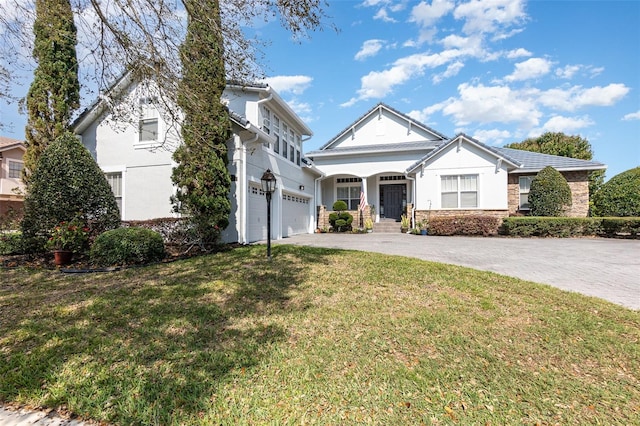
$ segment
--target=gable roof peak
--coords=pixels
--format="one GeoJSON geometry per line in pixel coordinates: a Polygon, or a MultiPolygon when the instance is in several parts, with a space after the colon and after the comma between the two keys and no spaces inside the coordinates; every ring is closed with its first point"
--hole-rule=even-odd
{"type": "Polygon", "coordinates": [[[346,133],[355,128],[359,124],[369,117],[377,112],[381,113],[384,110],[404,120],[411,125],[415,125],[432,134],[441,140],[450,140],[447,136],[439,132],[419,121],[381,101],[380,101],[348,126],[343,129],[335,136],[322,146],[318,150],[324,150],[331,147],[336,142],[346,133]]]}

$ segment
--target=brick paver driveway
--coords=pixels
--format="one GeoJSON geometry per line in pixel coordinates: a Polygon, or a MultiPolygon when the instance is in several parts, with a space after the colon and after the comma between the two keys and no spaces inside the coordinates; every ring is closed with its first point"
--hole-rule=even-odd
{"type": "Polygon", "coordinates": [[[277,242],[283,244],[292,244],[358,250],[416,257],[421,259],[470,267],[475,269],[491,271],[535,282],[547,284],[563,289],[601,298],[640,311],[640,241],[636,240],[590,238],[561,239],[547,238],[501,238],[417,236],[404,234],[373,233],[364,235],[344,234],[314,234],[298,235],[277,242]]]}

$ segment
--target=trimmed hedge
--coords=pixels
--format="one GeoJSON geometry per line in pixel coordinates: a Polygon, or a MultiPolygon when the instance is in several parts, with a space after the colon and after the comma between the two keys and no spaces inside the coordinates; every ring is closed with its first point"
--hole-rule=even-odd
{"type": "Polygon", "coordinates": [[[156,232],[160,234],[165,244],[178,246],[185,245],[190,243],[189,236],[189,222],[184,218],[157,218],[148,220],[126,221],[122,221],[122,226],[126,228],[145,228],[156,232]]]}
{"type": "Polygon", "coordinates": [[[164,258],[165,254],[164,244],[161,235],[154,231],[148,229],[131,227],[132,228],[119,228],[105,232],[97,237],[91,248],[90,254],[93,261],[97,264],[102,266],[144,264],[160,261],[164,258]]]}
{"type": "Polygon", "coordinates": [[[640,218],[570,218],[564,217],[560,218],[554,217],[511,217],[503,219],[501,233],[508,236],[525,237],[567,237],[590,236],[601,236],[608,237],[625,236],[631,238],[640,238],[640,218]]]}
{"type": "Polygon", "coordinates": [[[488,236],[498,234],[501,223],[501,219],[493,216],[483,215],[472,215],[470,216],[436,217],[430,219],[428,223],[428,234],[433,235],[449,236],[452,235],[477,235],[488,236]]]}
{"type": "Polygon", "coordinates": [[[24,245],[22,235],[20,232],[0,232],[0,255],[7,255],[20,254],[24,253],[24,245]]]}
{"type": "Polygon", "coordinates": [[[634,217],[640,215],[640,166],[621,173],[615,176],[605,183],[602,186],[593,196],[593,210],[595,216],[614,217],[634,217]]]}

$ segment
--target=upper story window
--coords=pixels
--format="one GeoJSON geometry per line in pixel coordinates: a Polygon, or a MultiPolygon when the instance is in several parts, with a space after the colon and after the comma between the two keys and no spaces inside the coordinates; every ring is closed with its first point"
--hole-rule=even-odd
{"type": "MultiPolygon", "coordinates": [[[[273,147],[273,151],[279,154],[284,158],[299,166],[301,165],[301,137],[291,126],[272,111],[266,107],[262,108],[262,130],[266,133],[272,135],[275,140],[273,147]]],[[[265,148],[269,147],[269,143],[264,143],[265,148]]]]}
{"type": "Polygon", "coordinates": [[[21,178],[21,175],[23,167],[23,163],[19,161],[13,161],[9,160],[8,163],[8,178],[18,179],[21,178]]]}
{"type": "Polygon", "coordinates": [[[478,191],[477,187],[478,179],[478,175],[455,175],[451,176],[441,176],[441,204],[442,208],[474,208],[478,207],[478,191]]]}
{"type": "Polygon", "coordinates": [[[274,149],[275,152],[278,153],[280,152],[280,121],[278,117],[274,115],[273,118],[273,134],[275,138],[274,149]]]}
{"type": "Polygon", "coordinates": [[[529,194],[532,180],[536,176],[519,176],[519,210],[530,210],[530,205],[528,199],[529,194]]]}
{"type": "Polygon", "coordinates": [[[139,142],[144,143],[154,142],[158,141],[159,133],[159,115],[157,107],[157,98],[141,98],[139,103],[140,109],[139,132],[139,142]]]}
{"type": "Polygon", "coordinates": [[[288,138],[289,130],[288,126],[284,123],[282,125],[282,150],[281,152],[283,157],[287,158],[288,154],[289,139],[288,138]]]}
{"type": "MultiPolygon", "coordinates": [[[[269,109],[265,107],[263,109],[263,120],[262,129],[265,133],[270,134],[271,130],[271,113],[269,109]]],[[[269,147],[269,143],[264,141],[263,145],[267,148],[269,147]]]]}

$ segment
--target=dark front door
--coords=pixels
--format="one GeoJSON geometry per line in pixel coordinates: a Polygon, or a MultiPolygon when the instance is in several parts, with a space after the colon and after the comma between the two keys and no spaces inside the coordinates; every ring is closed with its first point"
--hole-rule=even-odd
{"type": "Polygon", "coordinates": [[[393,184],[389,185],[380,185],[381,205],[383,208],[385,217],[400,220],[402,214],[404,213],[403,206],[406,194],[406,186],[403,184],[393,184]]]}

